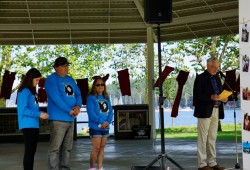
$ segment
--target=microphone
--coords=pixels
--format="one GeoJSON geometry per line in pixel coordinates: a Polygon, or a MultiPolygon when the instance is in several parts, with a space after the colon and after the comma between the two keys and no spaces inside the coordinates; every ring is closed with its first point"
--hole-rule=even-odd
{"type": "Polygon", "coordinates": [[[219,74],[222,79],[222,76],[225,80],[226,78],[226,76],[220,71],[219,70],[219,74]]]}
{"type": "Polygon", "coordinates": [[[231,96],[232,99],[237,100],[237,92],[234,90],[233,89],[227,82],[226,80],[226,76],[220,71],[218,72],[221,78],[224,78],[224,83],[223,87],[225,85],[229,90],[230,91],[233,93],[231,96]]]}

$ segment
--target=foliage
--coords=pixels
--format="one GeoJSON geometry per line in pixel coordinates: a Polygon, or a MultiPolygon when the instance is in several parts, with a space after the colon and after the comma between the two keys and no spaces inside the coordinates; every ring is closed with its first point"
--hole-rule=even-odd
{"type": "MultiPolygon", "coordinates": [[[[31,65],[31,63],[29,57],[27,57],[29,54],[33,52],[34,48],[30,47],[31,48],[24,48],[21,46],[0,46],[0,88],[2,85],[2,78],[4,74],[5,70],[7,70],[13,72],[17,72],[17,77],[19,77],[19,78],[24,74],[23,69],[23,67],[26,67],[27,65],[31,65]]],[[[0,105],[1,107],[5,107],[5,99],[0,99],[1,100],[0,105]]],[[[13,91],[16,90],[17,87],[14,87],[13,91]]]]}
{"type": "MultiPolygon", "coordinates": [[[[146,65],[145,60],[146,62],[145,55],[146,57],[145,50],[145,45],[143,44],[120,44],[122,45],[118,45],[114,46],[114,48],[111,54],[113,59],[113,61],[111,61],[110,68],[114,69],[115,70],[122,70],[128,68],[130,77],[137,82],[145,79],[146,65]]],[[[117,78],[117,75],[113,75],[113,78],[117,78]]]]}
{"type": "Polygon", "coordinates": [[[45,72],[43,73],[47,76],[53,72],[53,63],[56,58],[60,56],[66,57],[71,63],[70,68],[70,72],[69,74],[76,79],[86,78],[90,78],[97,74],[103,75],[103,68],[105,68],[104,63],[111,59],[108,55],[104,55],[106,50],[110,49],[108,45],[94,44],[92,45],[67,45],[45,46],[39,46],[37,50],[36,51],[36,55],[37,57],[41,63],[42,68],[40,69],[45,72]]]}
{"type": "MultiPolygon", "coordinates": [[[[166,42],[168,43],[163,43],[162,52],[162,65],[163,67],[168,66],[175,68],[174,69],[168,76],[166,80],[163,83],[163,93],[167,100],[166,102],[168,107],[172,107],[177,91],[177,88],[176,88],[178,85],[176,79],[177,76],[180,70],[188,71],[190,69],[189,68],[184,61],[185,57],[185,53],[176,45],[176,42],[166,42]]],[[[157,77],[158,75],[158,68],[159,70],[158,65],[155,66],[156,70],[155,70],[157,77]]]]}
{"type": "MultiPolygon", "coordinates": [[[[146,80],[147,75],[146,64],[146,57],[145,48],[146,48],[144,44],[121,44],[119,45],[113,46],[113,51],[109,53],[111,55],[113,59],[110,64],[110,68],[114,70],[122,70],[127,68],[129,69],[129,73],[131,85],[131,87],[133,86],[136,88],[131,90],[132,96],[140,90],[139,95],[138,97],[143,96],[140,94],[145,93],[147,93],[146,80]],[[142,82],[144,86],[140,86],[142,85],[142,82]]],[[[134,103],[132,98],[132,101],[125,101],[125,98],[122,98],[124,104],[125,103],[130,103],[130,104],[134,103]]],[[[112,74],[112,78],[114,78],[114,80],[117,80],[117,74],[112,74]]],[[[117,82],[119,81],[113,81],[112,84],[116,84],[118,88],[117,82]]],[[[144,99],[140,99],[146,102],[145,100],[145,96],[144,94],[144,99]]],[[[131,98],[128,98],[128,100],[131,99],[131,98]]]]}
{"type": "Polygon", "coordinates": [[[117,90],[118,88],[117,84],[108,84],[107,87],[111,100],[111,102],[113,105],[120,104],[120,102],[126,100],[123,98],[127,98],[125,99],[129,100],[129,104],[139,104],[146,103],[145,100],[145,93],[143,93],[143,90],[138,90],[138,88],[140,89],[144,89],[145,87],[145,82],[143,81],[138,82],[135,80],[131,80],[131,96],[125,96],[127,97],[122,96],[120,90],[117,90]],[[135,85],[135,84],[140,84],[136,86],[135,85]]]}
{"type": "Polygon", "coordinates": [[[221,70],[224,71],[231,69],[239,69],[239,49],[238,51],[239,44],[239,40],[238,36],[234,35],[226,35],[224,36],[208,37],[204,38],[194,39],[192,40],[178,41],[177,44],[178,47],[185,55],[193,58],[191,61],[192,65],[190,66],[194,67],[195,71],[198,72],[205,70],[206,62],[205,64],[206,59],[212,56],[218,58],[221,63],[221,70]]]}
{"type": "Polygon", "coordinates": [[[174,77],[171,77],[167,78],[163,84],[163,93],[166,95],[164,96],[168,99],[164,102],[167,103],[165,102],[169,103],[167,105],[167,107],[172,108],[173,103],[176,95],[177,93],[177,88],[176,88],[178,84],[177,83],[175,79],[177,78],[174,77]]]}
{"type": "Polygon", "coordinates": [[[221,70],[224,71],[228,70],[235,69],[239,70],[239,52],[238,47],[239,45],[238,36],[234,35],[227,35],[225,36],[209,37],[190,40],[186,40],[174,42],[163,43],[162,60],[163,66],[167,65],[173,67],[174,67],[174,71],[169,74],[167,78],[163,84],[163,93],[167,100],[165,103],[169,107],[171,107],[174,101],[177,91],[178,85],[176,81],[176,78],[180,70],[189,71],[190,73],[189,77],[184,87],[182,95],[182,99],[180,104],[183,108],[187,106],[192,107],[192,100],[193,84],[195,77],[193,70],[197,73],[206,70],[206,61],[210,56],[217,57],[221,63],[221,70]],[[186,63],[188,60],[189,64],[186,63]]]}
{"type": "MultiPolygon", "coordinates": [[[[39,69],[44,77],[46,77],[53,72],[53,61],[59,56],[63,56],[69,59],[71,63],[70,70],[70,75],[76,79],[87,78],[91,79],[94,75],[99,75],[104,76],[107,72],[114,79],[109,89],[111,95],[120,98],[125,102],[125,99],[120,97],[119,88],[116,71],[127,68],[129,69],[131,87],[136,87],[131,89],[134,96],[128,99],[131,104],[141,102],[147,103],[146,95],[148,91],[147,87],[146,48],[146,44],[117,44],[113,45],[97,44],[80,44],[78,45],[52,45],[34,46],[1,46],[0,51],[0,76],[2,77],[5,69],[12,71],[17,72],[17,78],[20,79],[22,75],[31,67],[35,67],[39,69]]],[[[217,56],[222,63],[221,68],[223,71],[234,68],[239,69],[239,63],[238,36],[231,35],[226,36],[212,37],[172,42],[162,43],[162,66],[169,66],[174,67],[174,71],[169,74],[167,78],[163,83],[163,91],[164,95],[167,99],[163,105],[171,107],[175,98],[178,86],[176,78],[180,70],[191,71],[194,69],[197,73],[205,69],[205,61],[208,56],[217,56]]],[[[182,107],[192,106],[192,93],[193,81],[196,75],[190,74],[183,91],[181,102],[182,107]]],[[[157,55],[155,55],[155,71],[154,79],[156,80],[158,76],[158,68],[157,55]]],[[[156,95],[158,92],[158,88],[156,88],[156,95]]],[[[0,86],[2,83],[0,79],[0,86]]],[[[15,86],[13,90],[17,88],[15,86]]]]}
{"type": "MultiPolygon", "coordinates": [[[[111,67],[114,66],[114,68],[119,69],[123,69],[128,67],[135,72],[130,73],[132,78],[137,77],[138,75],[138,73],[144,73],[146,68],[145,67],[145,45],[143,44],[124,44],[122,45],[117,47],[116,51],[114,51],[114,55],[116,55],[113,62],[115,63],[111,64],[111,67]]],[[[144,77],[139,76],[142,78],[144,77]]]]}
{"type": "MultiPolygon", "coordinates": [[[[54,71],[53,67],[54,61],[57,57],[62,56],[67,58],[71,62],[70,71],[70,75],[76,79],[85,78],[90,78],[89,81],[91,81],[92,76],[97,75],[95,74],[103,75],[104,70],[103,69],[106,62],[111,59],[109,55],[105,55],[105,51],[109,51],[109,45],[103,45],[99,44],[97,45],[57,45],[53,46],[49,45],[39,46],[1,46],[0,51],[0,56],[1,60],[0,67],[1,78],[3,75],[5,70],[16,72],[16,78],[20,80],[22,75],[24,75],[27,71],[29,69],[33,67],[37,68],[42,74],[43,77],[46,77],[54,71]]],[[[0,81],[0,87],[2,83],[2,77],[0,81]]],[[[13,91],[17,89],[17,86],[13,88],[13,91]]]]}
{"type": "Polygon", "coordinates": [[[195,75],[189,75],[189,76],[185,85],[183,88],[182,99],[184,100],[181,100],[180,105],[182,107],[188,107],[192,108],[193,106],[193,86],[195,78],[195,75]]]}
{"type": "Polygon", "coordinates": [[[53,46],[47,45],[42,46],[1,46],[2,58],[0,67],[1,75],[3,75],[3,69],[11,70],[17,72],[17,76],[20,80],[21,75],[26,73],[27,69],[34,67],[38,69],[42,74],[45,77],[53,72],[53,67],[54,61],[57,57],[62,56],[67,58],[71,63],[70,69],[70,73],[75,79],[80,78],[91,77],[96,74],[103,74],[104,63],[111,59],[109,56],[105,55],[105,51],[108,51],[109,47],[108,45],[57,45],[53,46]]]}
{"type": "MultiPolygon", "coordinates": [[[[165,138],[185,139],[197,139],[197,127],[195,126],[178,126],[180,127],[166,128],[164,130],[165,138]]],[[[222,132],[218,132],[217,139],[218,140],[235,140],[235,137],[234,124],[226,124],[222,125],[223,130],[222,132]]],[[[237,136],[237,140],[240,141],[241,141],[241,131],[242,125],[240,124],[236,124],[237,136]]],[[[158,129],[156,130],[157,134],[157,138],[160,138],[160,129],[158,129]]]]}

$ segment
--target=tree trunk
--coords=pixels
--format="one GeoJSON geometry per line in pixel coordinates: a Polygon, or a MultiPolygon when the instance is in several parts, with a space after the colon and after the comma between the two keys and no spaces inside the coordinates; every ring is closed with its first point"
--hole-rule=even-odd
{"type": "Polygon", "coordinates": [[[219,119],[218,124],[218,132],[222,132],[221,121],[219,119]]]}
{"type": "Polygon", "coordinates": [[[0,98],[0,107],[1,107],[5,108],[6,106],[6,99],[2,98],[0,98]]]}

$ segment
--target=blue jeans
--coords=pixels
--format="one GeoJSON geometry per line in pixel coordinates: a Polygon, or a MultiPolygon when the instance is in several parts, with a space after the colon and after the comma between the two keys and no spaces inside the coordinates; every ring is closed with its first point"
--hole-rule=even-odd
{"type": "Polygon", "coordinates": [[[53,121],[52,121],[49,122],[50,128],[50,144],[48,152],[48,165],[49,170],[70,170],[69,164],[69,160],[70,152],[72,148],[73,141],[74,123],[74,122],[53,121]]]}

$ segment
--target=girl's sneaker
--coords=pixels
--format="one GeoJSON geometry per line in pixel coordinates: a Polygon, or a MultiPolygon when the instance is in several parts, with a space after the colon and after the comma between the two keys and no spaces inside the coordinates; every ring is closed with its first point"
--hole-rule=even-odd
{"type": "Polygon", "coordinates": [[[105,170],[103,167],[99,169],[97,170],[105,170]]]}
{"type": "Polygon", "coordinates": [[[96,170],[96,168],[91,168],[88,170],[96,170]]]}

